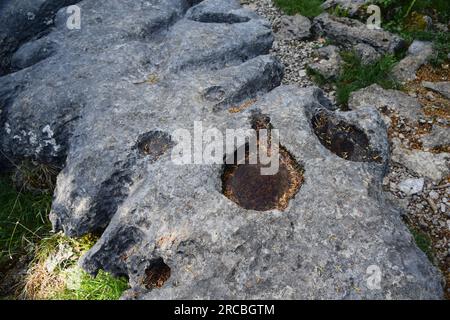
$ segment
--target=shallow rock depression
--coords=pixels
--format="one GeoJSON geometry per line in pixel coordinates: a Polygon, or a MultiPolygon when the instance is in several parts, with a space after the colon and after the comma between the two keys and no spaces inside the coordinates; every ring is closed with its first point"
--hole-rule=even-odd
{"type": "Polygon", "coordinates": [[[58,177],[51,217],[55,229],[74,237],[91,232],[101,232],[101,238],[82,260],[82,267],[94,274],[100,269],[129,277],[131,289],[124,295],[124,299],[386,299],[440,299],[442,295],[441,276],[414,243],[397,210],[386,200],[380,186],[389,160],[386,127],[376,108],[365,107],[349,112],[336,111],[320,89],[313,87],[279,86],[283,75],[283,66],[268,54],[273,40],[270,24],[233,0],[109,0],[85,0],[77,3],[83,13],[81,30],[69,30],[66,26],[67,12],[63,7],[55,14],[38,11],[54,20],[42,31],[1,54],[21,64],[2,66],[5,75],[0,78],[1,151],[11,159],[33,158],[38,161],[60,164],[64,167],[58,177]],[[255,114],[265,115],[280,135],[280,172],[272,177],[263,177],[250,165],[199,164],[177,165],[170,156],[181,142],[173,133],[179,128],[193,132],[195,121],[201,121],[204,129],[215,128],[220,130],[254,127],[255,114]]]}

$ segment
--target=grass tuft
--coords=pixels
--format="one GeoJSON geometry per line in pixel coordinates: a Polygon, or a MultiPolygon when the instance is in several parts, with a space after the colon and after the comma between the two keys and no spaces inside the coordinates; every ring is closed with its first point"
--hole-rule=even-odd
{"type": "Polygon", "coordinates": [[[51,297],[51,299],[62,300],[118,300],[125,290],[128,289],[128,281],[124,278],[115,278],[108,273],[101,270],[96,277],[93,277],[84,272],[81,272],[79,288],[67,288],[63,291],[51,297]]]}
{"type": "Polygon", "coordinates": [[[413,237],[418,248],[420,249],[426,254],[430,261],[434,262],[434,259],[432,247],[432,242],[430,237],[425,233],[414,228],[410,228],[410,231],[413,236],[413,237]]]}
{"type": "Polygon", "coordinates": [[[374,84],[378,84],[386,89],[392,89],[399,88],[399,86],[392,77],[390,73],[397,61],[395,57],[391,55],[385,55],[372,65],[364,65],[354,52],[343,52],[341,55],[344,63],[342,71],[336,82],[336,94],[337,102],[342,105],[347,105],[351,93],[358,90],[374,84]]]}
{"type": "Polygon", "coordinates": [[[116,278],[101,270],[96,277],[92,277],[77,266],[77,263],[82,255],[86,253],[95,243],[97,239],[91,235],[88,235],[77,239],[69,238],[60,233],[42,239],[35,250],[35,256],[27,275],[25,282],[22,298],[36,300],[48,299],[57,300],[117,300],[128,287],[126,278],[116,278]]]}
{"type": "Polygon", "coordinates": [[[118,299],[127,287],[127,280],[122,278],[118,279],[101,270],[96,277],[92,277],[77,266],[80,257],[94,245],[97,239],[90,235],[77,239],[69,238],[60,233],[51,235],[51,225],[48,217],[51,207],[53,189],[57,170],[51,167],[42,165],[36,165],[30,162],[25,162],[16,167],[16,172],[0,175],[0,270],[8,270],[23,257],[27,257],[26,261],[32,260],[25,275],[18,278],[12,290],[8,290],[8,299],[28,299],[39,300],[44,299],[107,300],[118,299]]]}
{"type": "Polygon", "coordinates": [[[22,191],[22,189],[17,190],[10,175],[2,175],[0,178],[0,265],[15,258],[24,252],[28,248],[41,239],[43,235],[47,234],[51,228],[48,216],[51,207],[52,195],[46,192],[36,194],[29,191],[22,191]]]}
{"type": "Polygon", "coordinates": [[[314,17],[320,15],[324,11],[321,6],[324,1],[322,0],[274,0],[275,5],[279,7],[283,11],[287,14],[290,15],[300,14],[307,17],[314,17]]]}

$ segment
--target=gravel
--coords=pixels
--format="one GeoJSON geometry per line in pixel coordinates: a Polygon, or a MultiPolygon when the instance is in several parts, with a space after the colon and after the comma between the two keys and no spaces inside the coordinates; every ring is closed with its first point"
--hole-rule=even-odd
{"type": "MultiPolygon", "coordinates": [[[[272,54],[279,58],[285,67],[285,75],[283,80],[283,84],[296,84],[302,87],[307,87],[315,84],[307,77],[306,68],[308,62],[313,60],[313,54],[316,49],[322,47],[324,41],[320,40],[302,41],[304,40],[281,40],[279,39],[274,41],[272,50],[272,54]]],[[[275,33],[279,30],[280,26],[281,18],[283,14],[278,8],[274,6],[271,0],[241,0],[241,4],[246,7],[255,11],[260,15],[264,17],[272,23],[272,28],[275,33]]]]}

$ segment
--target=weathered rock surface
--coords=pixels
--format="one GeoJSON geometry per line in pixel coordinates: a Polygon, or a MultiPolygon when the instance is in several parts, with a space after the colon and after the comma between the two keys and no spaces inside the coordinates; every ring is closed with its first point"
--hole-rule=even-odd
{"type": "Polygon", "coordinates": [[[55,43],[51,55],[35,64],[27,63],[26,54],[21,55],[21,63],[30,67],[0,78],[1,148],[12,160],[27,157],[66,165],[59,175],[51,217],[54,227],[72,236],[94,231],[103,231],[101,238],[83,259],[82,266],[92,274],[103,268],[116,275],[128,275],[132,289],[124,297],[136,299],[276,298],[335,299],[438,299],[443,298],[440,275],[414,243],[397,210],[386,200],[381,188],[381,182],[386,172],[389,150],[385,125],[375,108],[365,107],[349,112],[335,112],[319,88],[276,87],[281,82],[282,65],[268,54],[272,41],[270,25],[231,0],[186,1],[182,0],[114,0],[106,1],[86,0],[79,3],[83,13],[83,28],[77,31],[65,29],[65,10],[58,13],[55,26],[39,43],[55,43]],[[302,169],[304,181],[284,210],[257,211],[245,209],[223,195],[222,176],[225,167],[221,164],[177,165],[170,157],[180,142],[173,134],[178,128],[192,131],[195,121],[202,121],[203,128],[217,128],[220,133],[229,128],[251,128],[262,119],[280,131],[281,144],[302,169]],[[236,108],[241,112],[228,112],[237,105],[248,108],[236,108]],[[256,103],[249,103],[250,98],[258,98],[256,103]]]}
{"type": "Polygon", "coordinates": [[[311,21],[306,17],[297,14],[293,16],[287,16],[285,15],[280,19],[279,28],[276,33],[276,37],[281,40],[302,40],[311,37],[311,21]]]}
{"type": "Polygon", "coordinates": [[[357,56],[361,61],[363,65],[369,65],[374,63],[381,58],[381,54],[376,51],[372,46],[362,43],[358,43],[354,48],[354,50],[357,56]]]}
{"type": "Polygon", "coordinates": [[[441,94],[447,98],[450,99],[450,82],[446,81],[438,82],[433,82],[423,81],[422,84],[423,87],[430,89],[441,94]]]}
{"type": "MultiPolygon", "coordinates": [[[[413,249],[411,237],[400,222],[399,213],[384,204],[381,211],[377,198],[382,196],[379,186],[386,161],[387,149],[385,132],[380,136],[382,123],[372,108],[349,113],[333,113],[320,106],[317,89],[300,89],[293,87],[279,87],[238,117],[246,122],[255,110],[269,115],[273,126],[280,129],[284,145],[305,169],[305,183],[285,211],[257,212],[241,208],[224,198],[220,191],[220,167],[172,167],[168,164],[158,164],[132,192],[133,196],[123,204],[104,234],[102,239],[86,257],[85,264],[112,268],[106,248],[113,248],[114,256],[137,254],[153,261],[160,258],[171,268],[171,277],[161,289],[148,292],[143,297],[147,299],[166,298],[191,298],[194,291],[194,298],[386,298],[399,297],[410,298],[419,294],[421,298],[439,297],[440,293],[438,281],[433,279],[433,271],[410,257],[423,254],[413,249]],[[322,146],[310,126],[311,117],[321,111],[346,122],[356,124],[365,132],[378,132],[370,137],[371,146],[380,152],[381,162],[355,162],[340,158],[322,146]],[[146,239],[146,244],[135,245],[125,249],[125,244],[119,249],[114,249],[118,234],[122,234],[125,225],[137,227],[136,237],[146,239]],[[367,269],[379,266],[383,273],[382,290],[369,289],[367,282],[367,269]],[[167,198],[152,196],[162,188],[172,197],[167,198]],[[429,283],[414,276],[419,269],[421,274],[428,274],[429,283]],[[194,201],[187,193],[196,195],[194,201]],[[142,221],[149,221],[144,229],[142,221]]],[[[151,264],[141,262],[140,271],[137,262],[127,261],[120,272],[136,271],[132,284],[137,288],[145,277],[144,268],[151,269],[151,264]]],[[[128,293],[128,297],[143,294],[139,288],[128,293]]]]}
{"type": "Polygon", "coordinates": [[[327,37],[342,46],[351,50],[356,44],[360,43],[368,45],[372,47],[380,53],[394,53],[404,47],[405,43],[403,39],[398,36],[383,30],[370,29],[363,23],[357,20],[344,17],[338,17],[323,13],[314,19],[312,27],[315,33],[327,37]]]}
{"type": "Polygon", "coordinates": [[[450,128],[434,125],[430,134],[426,135],[421,138],[421,141],[423,145],[423,147],[431,149],[434,148],[450,145],[450,128]]]}
{"type": "Polygon", "coordinates": [[[320,74],[323,78],[328,80],[332,79],[336,79],[339,75],[341,71],[342,59],[339,53],[339,49],[335,46],[332,45],[320,48],[316,51],[317,55],[320,60],[317,62],[308,64],[308,68],[316,73],[320,74]]]}
{"type": "Polygon", "coordinates": [[[393,76],[400,82],[406,82],[411,81],[416,79],[416,73],[419,68],[426,63],[433,53],[433,45],[431,42],[427,42],[416,40],[409,47],[407,56],[400,61],[393,69],[392,72],[393,76]]]}
{"type": "Polygon", "coordinates": [[[376,108],[384,115],[384,120],[389,127],[391,121],[389,115],[394,112],[412,123],[415,123],[424,116],[420,103],[414,98],[398,90],[384,89],[380,86],[376,84],[352,93],[349,100],[349,109],[358,109],[362,107],[372,106],[376,108]]]}
{"type": "Polygon", "coordinates": [[[392,161],[396,162],[403,165],[420,176],[432,179],[435,183],[439,183],[450,174],[450,153],[442,153],[436,154],[419,150],[410,150],[403,147],[397,139],[393,139],[392,161]]]}
{"type": "Polygon", "coordinates": [[[53,17],[56,11],[62,7],[78,2],[80,0],[23,0],[19,1],[0,1],[0,20],[2,24],[0,31],[0,76],[16,69],[11,67],[11,54],[23,43],[30,40],[34,37],[42,36],[53,24],[53,17]]]}

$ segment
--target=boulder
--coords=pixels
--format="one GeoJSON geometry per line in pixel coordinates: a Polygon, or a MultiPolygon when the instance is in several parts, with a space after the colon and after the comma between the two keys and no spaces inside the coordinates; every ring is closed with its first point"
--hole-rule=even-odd
{"type": "Polygon", "coordinates": [[[431,42],[427,42],[415,40],[408,49],[408,55],[404,58],[393,68],[392,73],[396,80],[403,83],[411,81],[416,79],[416,73],[419,68],[427,62],[429,58],[433,55],[433,45],[431,42]]]}
{"type": "Polygon", "coordinates": [[[381,54],[376,51],[372,46],[362,43],[358,43],[354,48],[356,55],[361,61],[363,65],[369,65],[374,63],[381,58],[381,54]]]}
{"type": "Polygon", "coordinates": [[[372,106],[383,113],[386,124],[389,126],[390,122],[389,114],[393,112],[413,123],[417,123],[417,121],[424,117],[421,105],[416,99],[398,90],[384,89],[380,86],[376,84],[352,93],[348,104],[350,109],[358,109],[367,106],[372,106]]]}
{"type": "Polygon", "coordinates": [[[316,50],[316,54],[320,60],[317,62],[308,64],[308,68],[314,72],[320,75],[327,80],[331,80],[335,79],[339,76],[341,71],[342,59],[339,53],[339,49],[335,46],[331,45],[320,48],[316,50]]]}
{"type": "Polygon", "coordinates": [[[311,31],[310,33],[311,25],[311,21],[306,17],[297,14],[293,16],[287,16],[285,15],[281,17],[280,21],[279,28],[276,33],[276,37],[281,40],[303,40],[311,37],[311,31]]]}
{"type": "Polygon", "coordinates": [[[450,128],[434,125],[430,134],[424,136],[420,139],[422,143],[425,148],[431,149],[444,146],[449,146],[450,144],[450,128]]]}
{"type": "Polygon", "coordinates": [[[439,183],[450,174],[450,153],[442,153],[436,154],[419,150],[411,150],[404,148],[398,139],[393,139],[392,161],[399,163],[422,177],[428,177],[436,183],[439,183]]]}
{"type": "Polygon", "coordinates": [[[352,50],[355,45],[362,43],[371,46],[378,52],[382,54],[388,53],[392,54],[403,48],[405,44],[404,40],[400,37],[384,30],[370,29],[363,23],[354,19],[343,17],[337,17],[324,12],[313,20],[312,30],[317,34],[328,38],[349,50],[352,50]]]}
{"type": "Polygon", "coordinates": [[[442,95],[448,99],[450,99],[450,81],[434,82],[423,81],[422,84],[423,87],[427,88],[436,92],[442,95]]]}
{"type": "Polygon", "coordinates": [[[436,148],[444,146],[449,146],[450,144],[450,128],[446,127],[442,127],[434,125],[432,131],[431,129],[431,133],[426,135],[419,139],[422,143],[423,147],[430,149],[436,148]]]}
{"type": "Polygon", "coordinates": [[[78,3],[83,13],[82,30],[68,30],[65,26],[65,10],[57,13],[55,28],[44,37],[56,45],[45,59],[19,71],[0,78],[0,105],[4,106],[1,122],[1,148],[11,159],[27,158],[65,164],[58,177],[51,216],[54,228],[72,236],[93,232],[101,233],[100,239],[81,261],[83,268],[94,275],[101,268],[115,275],[128,275],[131,288],[123,299],[440,299],[443,295],[440,274],[415,244],[398,211],[386,199],[380,184],[387,170],[389,148],[386,127],[375,108],[363,108],[348,112],[335,111],[320,89],[279,86],[283,72],[282,64],[268,54],[273,39],[269,23],[246,10],[239,9],[237,2],[230,0],[206,0],[200,3],[182,0],[135,0],[103,1],[85,0],[78,3]],[[281,140],[279,170],[273,175],[262,175],[258,164],[223,164],[223,160],[230,159],[247,145],[245,139],[214,162],[182,164],[176,161],[187,138],[189,150],[198,150],[204,143],[194,142],[200,123],[206,132],[225,133],[227,129],[272,129],[272,142],[278,129],[281,140]]]}

